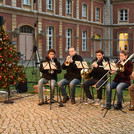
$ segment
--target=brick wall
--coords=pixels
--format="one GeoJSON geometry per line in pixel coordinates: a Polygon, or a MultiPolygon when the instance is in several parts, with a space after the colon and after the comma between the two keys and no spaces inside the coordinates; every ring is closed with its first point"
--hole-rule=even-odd
{"type": "Polygon", "coordinates": [[[5,3],[6,5],[10,5],[11,7],[11,4],[12,0],[6,0],[5,3]]]}
{"type": "Polygon", "coordinates": [[[21,4],[22,0],[17,0],[16,2],[16,6],[19,7],[21,7],[21,4]]]}
{"type": "Polygon", "coordinates": [[[55,6],[56,10],[55,8],[56,11],[55,11],[58,16],[59,14],[59,0],[56,0],[55,3],[56,4],[55,6]]]}
{"type": "Polygon", "coordinates": [[[133,11],[134,7],[134,3],[128,4],[129,3],[125,3],[123,4],[117,4],[115,5],[114,3],[113,8],[113,23],[116,24],[118,23],[118,16],[119,18],[118,13],[119,9],[129,9],[129,15],[128,13],[129,21],[127,22],[132,23],[134,23],[134,9],[133,11]]]}

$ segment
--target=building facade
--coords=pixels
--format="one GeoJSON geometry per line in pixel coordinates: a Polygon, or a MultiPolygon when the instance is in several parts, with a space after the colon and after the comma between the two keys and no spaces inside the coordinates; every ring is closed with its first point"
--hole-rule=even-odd
{"type": "Polygon", "coordinates": [[[53,48],[56,50],[56,54],[58,58],[65,58],[68,54],[68,49],[70,46],[74,46],[79,54],[84,58],[94,57],[96,49],[103,49],[106,55],[112,57],[117,57],[120,50],[127,50],[130,54],[134,52],[134,9],[133,11],[134,4],[134,0],[71,0],[0,0],[0,16],[3,16],[6,21],[5,25],[4,25],[7,32],[12,41],[16,45],[16,49],[23,55],[23,60],[29,60],[33,52],[33,48],[36,44],[40,57],[43,58],[46,56],[46,52],[51,48],[53,48]]]}

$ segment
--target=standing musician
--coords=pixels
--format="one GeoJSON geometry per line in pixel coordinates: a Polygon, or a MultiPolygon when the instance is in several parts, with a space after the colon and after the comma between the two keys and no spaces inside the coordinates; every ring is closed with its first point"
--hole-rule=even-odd
{"type": "MultiPolygon", "coordinates": [[[[120,53],[120,63],[116,65],[118,66],[122,66],[123,64],[124,66],[124,70],[122,71],[117,71],[117,73],[113,81],[110,82],[107,86],[106,92],[107,96],[107,103],[106,108],[109,109],[110,109],[111,105],[111,99],[112,93],[112,89],[115,89],[116,87],[117,95],[117,104],[115,108],[115,110],[119,110],[122,109],[123,92],[122,90],[129,87],[130,83],[130,76],[132,72],[133,68],[133,63],[130,61],[129,60],[127,61],[128,56],[126,51],[124,50],[123,49],[120,53]],[[124,63],[126,60],[126,64],[124,65],[124,63]]],[[[114,71],[110,72],[113,73],[114,73],[114,71]]],[[[117,64],[119,62],[118,60],[117,64]]]]}
{"type": "Polygon", "coordinates": [[[54,95],[55,86],[57,79],[57,73],[61,73],[61,67],[60,63],[57,59],[55,55],[56,53],[54,49],[49,49],[48,53],[45,60],[42,60],[40,64],[40,72],[42,72],[42,77],[39,81],[38,83],[39,97],[39,101],[38,105],[42,105],[44,104],[43,89],[43,84],[45,84],[51,81],[51,87],[50,87],[52,92],[50,93],[52,93],[51,96],[53,99],[54,95]],[[44,70],[43,66],[43,62],[49,62],[47,63],[51,62],[55,62],[55,64],[57,68],[57,70],[44,70]]]}
{"type": "MultiPolygon", "coordinates": [[[[104,51],[100,49],[96,51],[96,57],[93,61],[92,68],[93,66],[93,69],[91,73],[89,75],[91,79],[90,79],[83,83],[83,87],[86,94],[87,99],[88,98],[87,102],[90,103],[94,103],[94,101],[90,91],[89,86],[91,86],[97,84],[96,87],[97,88],[99,88],[102,84],[107,78],[107,76],[105,77],[101,80],[100,80],[107,72],[102,66],[103,65],[102,62],[105,61],[109,61],[109,58],[104,56],[104,51]],[[101,81],[99,82],[98,82],[99,80],[101,81]]],[[[95,105],[99,105],[101,104],[102,94],[102,89],[101,87],[98,91],[97,89],[97,100],[95,104],[95,105]]]]}
{"type": "Polygon", "coordinates": [[[80,84],[81,80],[80,69],[77,68],[75,62],[76,61],[81,61],[83,60],[82,57],[76,54],[76,49],[75,51],[74,47],[70,47],[69,50],[69,56],[67,56],[65,61],[62,65],[62,69],[66,70],[67,71],[64,75],[64,78],[60,81],[59,81],[58,85],[59,89],[62,93],[63,97],[63,103],[66,103],[69,99],[69,98],[64,87],[64,86],[69,84],[71,91],[71,104],[75,104],[75,88],[77,84],[80,84]]]}

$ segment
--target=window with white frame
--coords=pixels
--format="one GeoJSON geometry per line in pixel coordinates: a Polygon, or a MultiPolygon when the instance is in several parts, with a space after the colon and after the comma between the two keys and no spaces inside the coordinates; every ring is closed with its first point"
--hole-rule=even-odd
{"type": "Polygon", "coordinates": [[[72,9],[71,5],[71,3],[72,5],[71,0],[66,0],[66,12],[67,14],[71,14],[71,7],[72,9]]]}
{"type": "Polygon", "coordinates": [[[119,36],[119,50],[128,50],[128,33],[120,33],[119,36]]]}
{"type": "Polygon", "coordinates": [[[66,32],[66,50],[67,52],[70,46],[71,46],[72,38],[72,30],[71,29],[67,29],[66,32]]]}
{"type": "Polygon", "coordinates": [[[30,0],[23,0],[23,4],[28,5],[30,5],[30,0]]]}
{"type": "Polygon", "coordinates": [[[47,28],[47,50],[49,50],[49,49],[53,48],[53,27],[49,26],[47,28]]]}
{"type": "Polygon", "coordinates": [[[82,34],[82,51],[86,51],[87,45],[87,31],[83,31],[82,34]]]}
{"type": "Polygon", "coordinates": [[[128,11],[125,9],[121,9],[120,12],[120,21],[127,21],[128,17],[128,11]]]}
{"type": "Polygon", "coordinates": [[[48,10],[52,10],[52,0],[47,0],[47,8],[48,10]]]}
{"type": "Polygon", "coordinates": [[[95,18],[98,22],[100,19],[100,8],[97,7],[96,10],[95,18]]]}
{"type": "Polygon", "coordinates": [[[82,6],[82,17],[87,17],[87,6],[88,5],[84,4],[82,6]]]}

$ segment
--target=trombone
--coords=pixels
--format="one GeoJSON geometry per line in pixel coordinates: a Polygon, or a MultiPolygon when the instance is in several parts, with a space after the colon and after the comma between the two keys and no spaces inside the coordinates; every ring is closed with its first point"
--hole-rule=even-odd
{"type": "MultiPolygon", "coordinates": [[[[111,75],[110,76],[110,77],[105,80],[103,84],[102,82],[102,85],[98,88],[95,89],[99,90],[104,84],[105,86],[105,84],[110,78],[114,73],[111,75]]],[[[111,70],[109,70],[99,81],[95,84],[95,88],[97,84],[102,80],[103,80],[104,76],[105,78],[106,76],[111,70]]],[[[120,60],[115,64],[117,65],[121,60],[120,60]]],[[[104,68],[105,68],[105,67],[104,66],[104,68]]]]}
{"type": "MultiPolygon", "coordinates": [[[[129,56],[129,57],[123,64],[119,64],[119,62],[122,60],[119,60],[116,64],[116,65],[119,69],[120,71],[124,72],[125,69],[124,66],[127,62],[129,60],[132,58],[133,58],[134,54],[134,53],[129,56]]],[[[111,76],[106,79],[108,80],[105,80],[99,88],[96,88],[98,90],[107,82],[114,73],[111,75],[109,75],[111,76]]],[[[96,86],[108,73],[112,70],[109,70],[99,81],[95,84],[95,88],[96,87],[96,86]]],[[[117,69],[116,73],[118,71],[117,69]]]]}

